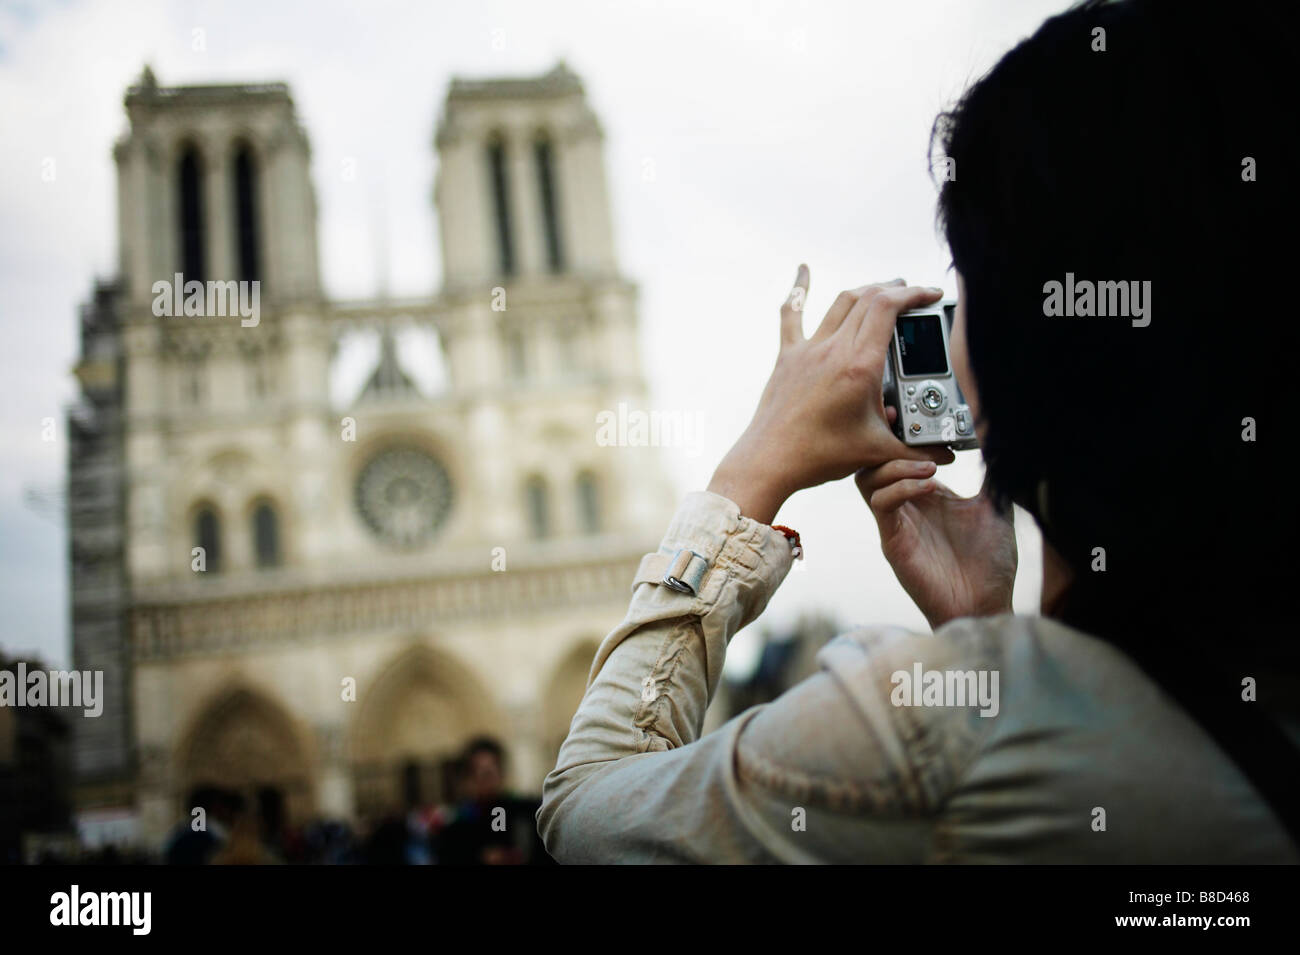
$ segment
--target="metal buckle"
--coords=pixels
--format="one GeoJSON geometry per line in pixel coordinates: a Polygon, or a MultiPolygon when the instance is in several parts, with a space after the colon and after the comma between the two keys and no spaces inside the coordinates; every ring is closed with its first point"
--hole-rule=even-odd
{"type": "Polygon", "coordinates": [[[698,588],[709,565],[707,560],[701,555],[687,549],[680,549],[674,555],[667,568],[661,582],[675,591],[693,596],[698,592],[698,588]]]}

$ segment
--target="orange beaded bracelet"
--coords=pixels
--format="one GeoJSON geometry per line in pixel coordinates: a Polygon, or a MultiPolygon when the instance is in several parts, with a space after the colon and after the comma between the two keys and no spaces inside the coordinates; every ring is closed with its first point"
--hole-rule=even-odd
{"type": "Polygon", "coordinates": [[[782,533],[787,539],[791,543],[792,553],[795,559],[803,559],[803,550],[799,533],[793,529],[783,525],[775,525],[771,525],[773,529],[782,533]]]}

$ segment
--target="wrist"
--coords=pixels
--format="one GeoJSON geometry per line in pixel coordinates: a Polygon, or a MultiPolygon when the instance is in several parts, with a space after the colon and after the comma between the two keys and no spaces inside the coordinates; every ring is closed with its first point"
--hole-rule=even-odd
{"type": "Polygon", "coordinates": [[[731,459],[730,454],[719,466],[707,488],[709,492],[728,498],[738,506],[741,515],[764,524],[772,524],[779,510],[791,494],[771,479],[770,472],[731,459]]]}

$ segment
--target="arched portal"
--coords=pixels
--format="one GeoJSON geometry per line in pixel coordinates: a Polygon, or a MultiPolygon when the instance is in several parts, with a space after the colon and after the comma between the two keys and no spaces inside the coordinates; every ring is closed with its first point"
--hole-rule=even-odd
{"type": "MultiPolygon", "coordinates": [[[[238,792],[244,799],[245,810],[265,816],[271,809],[281,817],[277,820],[263,819],[263,823],[301,823],[310,820],[315,809],[310,756],[303,737],[288,712],[258,691],[240,687],[226,691],[204,708],[182,740],[178,755],[178,800],[183,802],[192,791],[203,786],[217,786],[238,792]]],[[[188,816],[191,807],[181,805],[182,814],[188,816]]]]}
{"type": "Polygon", "coordinates": [[[408,648],[388,663],[364,692],[353,728],[351,744],[357,815],[371,819],[405,808],[454,800],[455,759],[469,740],[483,734],[505,740],[505,723],[489,695],[471,671],[448,654],[423,646],[408,648]]]}

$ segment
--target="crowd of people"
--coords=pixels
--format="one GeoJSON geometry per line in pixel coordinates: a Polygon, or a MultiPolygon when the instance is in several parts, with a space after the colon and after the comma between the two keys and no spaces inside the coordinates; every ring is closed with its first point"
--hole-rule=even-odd
{"type": "Polygon", "coordinates": [[[217,786],[202,787],[192,794],[187,805],[203,808],[203,824],[197,827],[192,814],[178,822],[163,847],[160,861],[169,865],[346,864],[395,865],[508,865],[553,864],[538,836],[534,819],[539,800],[510,793],[504,786],[504,750],[498,741],[484,736],[469,743],[458,762],[457,799],[444,803],[415,805],[377,817],[358,828],[342,820],[318,819],[301,826],[288,823],[280,803],[272,799],[250,801],[236,791],[217,786]]]}

